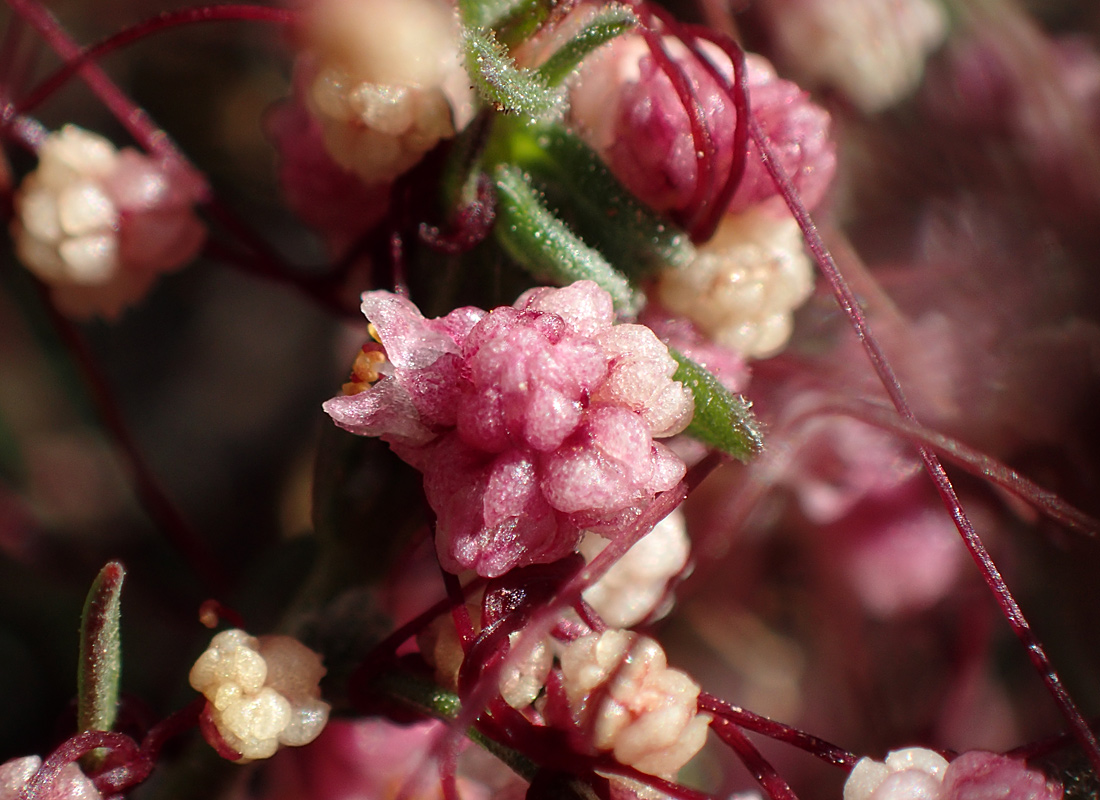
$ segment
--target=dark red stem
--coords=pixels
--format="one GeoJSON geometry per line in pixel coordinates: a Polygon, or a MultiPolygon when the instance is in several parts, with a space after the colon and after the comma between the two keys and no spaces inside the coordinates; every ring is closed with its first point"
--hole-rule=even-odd
{"type": "Polygon", "coordinates": [[[46,297],[43,302],[54,328],[74,360],[102,424],[119,448],[138,498],[157,527],[183,556],[197,576],[215,593],[221,593],[228,585],[228,577],[220,567],[208,545],[187,521],[156,479],[128,428],[108,384],[84,338],[74,324],[56,310],[46,297]]]}
{"type": "Polygon", "coordinates": [[[66,59],[65,64],[35,87],[21,100],[16,104],[14,113],[24,114],[29,113],[60,88],[77,73],[82,66],[144,38],[180,26],[206,22],[230,21],[268,22],[283,25],[291,24],[295,19],[295,14],[290,10],[251,5],[218,5],[167,11],[128,27],[89,47],[79,50],[75,56],[66,59]]]}
{"type": "Polygon", "coordinates": [[[774,800],[797,800],[796,795],[773,767],[752,744],[737,725],[722,717],[718,717],[713,721],[711,726],[722,740],[735,751],[763,789],[774,800]]]}
{"type": "Polygon", "coordinates": [[[858,756],[815,736],[730,704],[713,695],[704,692],[699,694],[698,703],[699,710],[727,720],[741,727],[796,747],[828,763],[849,769],[858,761],[858,756]]]}
{"type": "MultiPolygon", "coordinates": [[[[1024,645],[1029,658],[1095,770],[1100,774],[1100,744],[1062,683],[1046,653],[966,514],[951,482],[935,454],[921,444],[917,449],[924,465],[1002,613],[1020,642],[1024,645]]],[[[854,328],[879,379],[899,414],[908,421],[917,422],[899,382],[853,293],[837,266],[805,207],[771,147],[770,141],[754,121],[750,120],[750,132],[761,153],[764,164],[803,232],[807,245],[831,288],[838,303],[854,328]]]]}
{"type": "Polygon", "coordinates": [[[60,746],[49,756],[17,795],[17,800],[35,800],[51,796],[51,789],[63,769],[83,756],[99,748],[107,748],[128,764],[141,769],[145,777],[151,769],[151,764],[145,764],[146,760],[136,742],[128,736],[117,732],[99,731],[86,731],[69,739],[60,746]]]}

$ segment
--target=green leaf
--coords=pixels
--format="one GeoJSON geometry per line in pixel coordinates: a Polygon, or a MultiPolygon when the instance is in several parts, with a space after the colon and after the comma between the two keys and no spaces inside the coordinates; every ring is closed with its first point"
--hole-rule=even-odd
{"type": "Polygon", "coordinates": [[[513,128],[508,134],[506,158],[532,174],[545,188],[548,195],[585,241],[598,249],[618,269],[637,281],[657,270],[685,266],[695,258],[695,249],[687,233],[671,222],[640,203],[615,178],[599,156],[579,138],[558,125],[544,125],[536,128],[513,128]]]}
{"type": "Polygon", "coordinates": [[[520,115],[529,121],[547,121],[560,117],[566,109],[564,90],[551,88],[538,73],[519,68],[505,46],[498,41],[493,31],[488,28],[467,28],[464,34],[463,43],[467,71],[482,97],[498,111],[520,115]]]}
{"type": "Polygon", "coordinates": [[[527,38],[547,17],[555,0],[459,0],[458,6],[463,25],[468,28],[493,28],[504,42],[511,44],[527,38]]]}
{"type": "Polygon", "coordinates": [[[80,652],[79,656],[77,722],[79,731],[111,731],[116,718],[121,670],[120,621],[121,592],[125,571],[121,563],[113,561],[105,565],[95,579],[85,601],[80,632],[80,652]]]}
{"type": "Polygon", "coordinates": [[[627,6],[616,4],[611,4],[601,9],[577,34],[558,50],[537,70],[548,86],[556,86],[566,79],[588,55],[617,36],[638,25],[638,19],[627,6]]]}
{"type": "Polygon", "coordinates": [[[763,438],[747,401],[724,388],[714,375],[700,365],[670,347],[669,353],[680,364],[672,379],[682,382],[692,392],[695,402],[694,418],[684,433],[745,463],[762,450],[763,438]]]}
{"type": "Polygon", "coordinates": [[[498,241],[511,257],[534,276],[564,285],[583,279],[593,280],[610,294],[617,310],[625,314],[634,314],[640,303],[640,297],[623,274],[615,269],[598,251],[589,246],[545,206],[542,196],[533,186],[528,175],[514,165],[500,164],[493,170],[498,193],[497,217],[494,233],[498,241]]]}

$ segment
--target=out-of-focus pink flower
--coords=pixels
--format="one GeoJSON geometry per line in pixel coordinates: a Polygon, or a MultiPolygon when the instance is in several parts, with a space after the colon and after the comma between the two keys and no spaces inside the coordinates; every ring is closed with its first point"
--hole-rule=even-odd
{"type": "MultiPolygon", "coordinates": [[[[689,112],[672,82],[641,36],[621,36],[585,61],[571,87],[571,119],[587,142],[602,155],[618,179],[647,205],[676,217],[690,211],[699,181],[704,180],[698,144],[693,140],[689,112]]],[[[795,84],[779,79],[771,65],[761,56],[749,54],[746,60],[751,115],[767,135],[807,207],[819,204],[835,171],[835,147],[829,135],[830,116],[795,84]]],[[[734,162],[733,142],[736,113],[731,97],[681,41],[668,35],[661,40],[677,69],[682,70],[704,113],[713,151],[708,154],[715,178],[703,201],[714,202],[734,162]]],[[[778,211],[784,206],[754,144],[750,144],[742,180],[730,203],[729,210],[737,213],[767,200],[778,211]]],[[[717,47],[704,42],[704,53],[721,74],[731,77],[733,69],[728,56],[717,47]]]]}
{"type": "Polygon", "coordinates": [[[388,206],[389,188],[387,184],[367,186],[358,177],[335,162],[324,147],[321,124],[304,108],[296,80],[294,96],[277,105],[265,119],[266,128],[279,155],[278,179],[288,206],[306,223],[324,235],[333,253],[340,254],[358,237],[381,220],[388,206]]]}
{"type": "MultiPolygon", "coordinates": [[[[408,725],[399,725],[384,719],[346,720],[332,720],[318,739],[306,747],[281,751],[271,762],[266,775],[266,790],[259,796],[264,800],[299,800],[306,797],[316,800],[444,800],[437,760],[430,755],[433,744],[448,731],[444,723],[432,720],[408,725]]],[[[488,800],[490,793],[479,782],[458,776],[457,785],[459,800],[488,800]]]]}
{"type": "MultiPolygon", "coordinates": [[[[61,771],[53,783],[36,796],[39,800],[100,800],[101,794],[76,764],[68,764],[61,771]]],[[[42,765],[41,759],[37,756],[27,756],[10,760],[0,765],[0,800],[17,800],[23,789],[42,765]]]]}
{"type": "Polygon", "coordinates": [[[161,163],[130,148],[119,151],[106,139],[68,124],[46,138],[39,149],[39,167],[25,177],[16,194],[12,234],[20,260],[51,288],[53,298],[62,311],[79,318],[98,314],[112,319],[142,297],[159,274],[176,270],[194,258],[205,240],[205,228],[192,211],[204,190],[178,163],[161,163]]]}
{"type": "Polygon", "coordinates": [[[782,59],[814,86],[823,85],[838,89],[865,113],[874,113],[890,106],[914,90],[922,77],[925,58],[945,39],[948,25],[947,11],[935,0],[768,0],[760,6],[770,26],[782,59]]]}
{"type": "Polygon", "coordinates": [[[497,576],[519,565],[554,561],[575,549],[584,528],[612,537],[629,525],[660,492],[672,488],[684,475],[684,464],[653,438],[675,435],[689,424],[694,406],[690,391],[671,379],[677,364],[650,330],[640,325],[614,325],[611,298],[593,282],[582,281],[563,289],[537,288],[525,294],[514,305],[489,311],[461,308],[440,319],[428,320],[406,299],[384,292],[365,293],[362,307],[375,328],[388,362],[378,367],[378,381],[361,393],[330,399],[324,407],[338,425],[356,434],[380,436],[405,460],[424,473],[427,497],[438,518],[437,544],[441,561],[448,570],[474,569],[484,576],[497,576]]]}
{"type": "Polygon", "coordinates": [[[451,137],[471,118],[470,85],[460,61],[457,22],[451,4],[437,0],[313,0],[308,7],[302,32],[307,55],[300,65],[307,105],[320,124],[325,147],[334,160],[369,185],[387,183],[416,164],[439,140],[451,137]]]}

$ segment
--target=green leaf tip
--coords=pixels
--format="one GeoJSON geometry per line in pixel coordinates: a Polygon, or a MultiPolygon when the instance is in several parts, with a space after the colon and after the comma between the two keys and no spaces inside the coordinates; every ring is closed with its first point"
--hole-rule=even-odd
{"type": "Polygon", "coordinates": [[[121,655],[120,632],[121,592],[126,570],[120,562],[112,561],[104,566],[93,582],[84,604],[80,634],[77,723],[80,731],[110,731],[115,723],[121,672],[121,655]]]}
{"type": "Polygon", "coordinates": [[[540,74],[518,67],[504,45],[498,41],[491,28],[466,28],[463,38],[463,47],[467,71],[483,99],[499,111],[521,116],[530,122],[554,120],[563,116],[566,107],[564,90],[550,87],[540,74]]]}
{"type": "Polygon", "coordinates": [[[556,86],[565,80],[581,63],[590,54],[611,40],[637,26],[640,21],[629,7],[615,2],[600,9],[585,23],[584,27],[560,48],[538,69],[538,73],[548,86],[556,86]]]}
{"type": "Polygon", "coordinates": [[[610,294],[617,312],[632,316],[640,306],[641,296],[634,289],[625,275],[614,268],[599,251],[589,246],[560,219],[547,208],[539,191],[532,185],[529,175],[513,165],[501,164],[494,169],[494,178],[498,192],[498,214],[494,230],[497,240],[509,255],[536,278],[550,280],[563,286],[585,278],[594,281],[610,294]]]}
{"type": "Polygon", "coordinates": [[[726,390],[712,373],[674,349],[669,348],[669,354],[680,364],[672,379],[682,382],[692,393],[695,401],[695,412],[691,423],[685,431],[690,436],[743,462],[747,462],[763,449],[763,437],[747,400],[726,390]]]}

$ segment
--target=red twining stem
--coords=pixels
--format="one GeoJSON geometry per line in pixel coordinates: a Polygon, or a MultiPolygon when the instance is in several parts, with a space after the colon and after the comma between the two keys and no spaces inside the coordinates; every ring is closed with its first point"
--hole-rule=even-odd
{"type": "MultiPolygon", "coordinates": [[[[1029,658],[1095,770],[1100,774],[1100,744],[1062,683],[1046,653],[973,526],[939,460],[931,450],[922,445],[916,448],[924,465],[994,598],[1018,639],[1024,646],[1029,658]]],[[[879,379],[899,414],[906,420],[916,420],[894,371],[868,323],[853,292],[842,275],[793,185],[772,149],[770,140],[750,118],[750,132],[760,151],[765,166],[803,232],[808,247],[831,288],[838,303],[854,328],[879,379]]]]}

